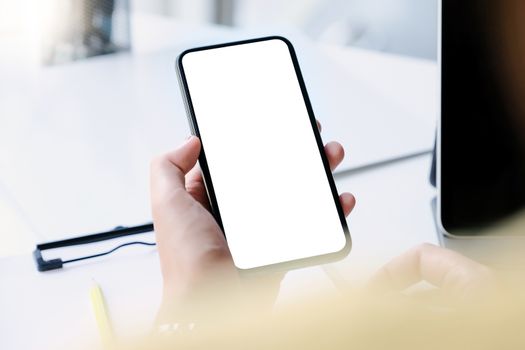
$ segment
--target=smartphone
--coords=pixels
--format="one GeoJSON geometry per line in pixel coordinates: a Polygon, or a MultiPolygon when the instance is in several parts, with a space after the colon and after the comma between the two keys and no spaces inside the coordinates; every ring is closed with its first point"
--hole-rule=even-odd
{"type": "Polygon", "coordinates": [[[177,59],[176,67],[192,133],[201,139],[202,147],[199,161],[213,214],[224,233],[236,267],[242,270],[256,270],[268,268],[291,269],[334,261],[346,256],[351,248],[351,239],[312,109],[293,46],[286,38],[276,36],[190,49],[182,53],[177,59]]]}

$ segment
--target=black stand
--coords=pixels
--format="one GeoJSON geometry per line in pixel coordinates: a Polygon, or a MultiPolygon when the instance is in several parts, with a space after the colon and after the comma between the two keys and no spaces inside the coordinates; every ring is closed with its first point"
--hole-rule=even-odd
{"type": "Polygon", "coordinates": [[[111,251],[89,256],[64,261],[60,258],[49,260],[44,260],[41,252],[44,250],[81,245],[109,240],[121,237],[139,234],[153,231],[154,228],[152,223],[147,223],[149,224],[131,227],[124,227],[120,226],[110,231],[93,234],[57,241],[40,244],[37,245],[33,253],[37,268],[40,272],[58,269],[62,268],[64,264],[97,257],[109,254],[122,247],[134,244],[147,245],[155,245],[155,243],[137,242],[130,242],[119,246],[111,250],[111,251]]]}

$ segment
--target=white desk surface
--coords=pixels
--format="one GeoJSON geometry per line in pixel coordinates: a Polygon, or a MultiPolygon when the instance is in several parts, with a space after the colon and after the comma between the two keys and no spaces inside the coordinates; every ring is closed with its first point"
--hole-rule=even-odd
{"type": "MultiPolygon", "coordinates": [[[[147,194],[148,162],[152,155],[173,148],[188,134],[172,63],[179,47],[255,36],[256,32],[238,32],[217,28],[203,28],[161,21],[163,36],[157,31],[135,33],[138,51],[134,55],[122,54],[40,71],[19,81],[15,71],[5,75],[11,78],[9,88],[0,85],[2,126],[0,130],[0,208],[11,223],[9,235],[20,233],[24,251],[37,241],[55,239],[75,233],[95,231],[121,224],[134,224],[150,220],[147,194]],[[158,50],[176,42],[178,48],[158,50]]],[[[295,42],[315,109],[324,126],[326,140],[335,138],[347,145],[349,161],[343,166],[348,169],[393,156],[429,149],[432,144],[436,110],[435,95],[435,65],[430,62],[352,49],[313,46],[291,32],[295,42]]],[[[84,336],[97,336],[89,304],[88,291],[93,277],[103,289],[118,332],[143,328],[151,322],[159,302],[161,282],[155,249],[135,247],[107,258],[44,274],[37,272],[29,253],[0,260],[0,348],[55,348],[84,336]]],[[[428,183],[430,156],[424,156],[364,172],[337,176],[338,190],[355,192],[358,204],[349,221],[354,248],[348,258],[336,264],[290,272],[283,283],[280,300],[294,297],[308,286],[308,290],[333,289],[332,280],[362,283],[376,267],[412,246],[422,242],[437,243],[430,204],[434,191],[428,183]]]]}
{"type": "MultiPolygon", "coordinates": [[[[29,255],[0,259],[0,347],[7,349],[16,348],[32,349],[41,348],[58,348],[87,337],[98,337],[89,302],[88,293],[93,278],[101,285],[118,334],[127,334],[136,330],[144,330],[151,324],[160,300],[161,290],[161,278],[155,248],[133,247],[112,256],[99,260],[70,266],[64,269],[47,273],[38,273],[29,255]]],[[[358,205],[348,221],[353,241],[353,250],[344,261],[324,267],[316,267],[290,272],[283,281],[279,302],[285,302],[305,293],[327,292],[334,290],[334,285],[343,281],[352,285],[359,285],[369,277],[370,273],[393,257],[421,242],[437,243],[430,205],[434,190],[426,182],[430,160],[428,156],[375,170],[338,179],[337,184],[340,190],[352,190],[358,198],[358,205]]]]}

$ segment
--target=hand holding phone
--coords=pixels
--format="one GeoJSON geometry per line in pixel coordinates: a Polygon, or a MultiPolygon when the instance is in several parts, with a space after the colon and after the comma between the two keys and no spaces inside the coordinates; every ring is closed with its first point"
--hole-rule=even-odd
{"type": "Polygon", "coordinates": [[[214,217],[224,232],[233,260],[238,268],[248,270],[264,268],[270,266],[287,269],[326,262],[344,257],[350,251],[351,241],[328,161],[324,153],[322,143],[293,47],[286,39],[279,37],[265,38],[188,50],[178,58],[177,66],[192,132],[201,139],[202,147],[199,160],[214,217]]]}
{"type": "MultiPolygon", "coordinates": [[[[271,307],[278,294],[280,283],[284,275],[281,271],[257,276],[253,279],[240,281],[240,276],[229,251],[223,232],[209,211],[210,207],[199,166],[196,165],[201,147],[198,137],[191,137],[177,149],[155,159],[151,166],[151,195],[154,224],[164,285],[163,300],[159,315],[159,322],[170,322],[179,315],[181,305],[186,305],[196,302],[195,297],[212,295],[214,300],[220,297],[212,294],[216,291],[212,286],[221,286],[236,295],[250,295],[253,303],[252,287],[256,287],[260,299],[255,302],[260,307],[271,307]],[[240,287],[236,292],[230,288],[240,287]]],[[[345,156],[342,146],[336,142],[331,142],[326,145],[324,150],[332,170],[336,169],[345,156]]],[[[342,193],[339,198],[346,217],[350,214],[355,204],[355,198],[350,193],[342,193]]]]}

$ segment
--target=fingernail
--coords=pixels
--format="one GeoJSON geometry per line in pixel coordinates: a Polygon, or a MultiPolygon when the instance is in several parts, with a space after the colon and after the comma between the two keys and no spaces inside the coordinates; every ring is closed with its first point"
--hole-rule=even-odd
{"type": "Polygon", "coordinates": [[[192,140],[193,136],[191,135],[187,137],[186,137],[184,141],[183,142],[179,144],[178,148],[183,148],[192,140]]]}
{"type": "Polygon", "coordinates": [[[187,137],[184,143],[185,144],[186,144],[193,140],[196,136],[192,135],[191,135],[187,137]]]}

